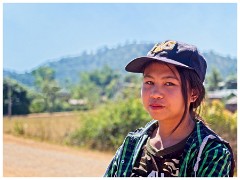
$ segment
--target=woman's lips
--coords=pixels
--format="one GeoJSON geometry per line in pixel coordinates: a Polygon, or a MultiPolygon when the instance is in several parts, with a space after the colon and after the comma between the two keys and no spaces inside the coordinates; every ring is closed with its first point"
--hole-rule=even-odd
{"type": "Polygon", "coordinates": [[[160,104],[150,104],[149,106],[151,110],[160,110],[166,107],[160,104]]]}

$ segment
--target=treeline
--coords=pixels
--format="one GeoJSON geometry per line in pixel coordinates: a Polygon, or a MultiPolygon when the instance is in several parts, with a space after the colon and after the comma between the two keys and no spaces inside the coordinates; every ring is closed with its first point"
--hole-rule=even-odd
{"type": "Polygon", "coordinates": [[[3,115],[14,115],[29,114],[27,113],[57,112],[79,110],[87,110],[92,109],[103,103],[105,103],[110,100],[125,98],[130,97],[136,92],[136,87],[140,85],[138,76],[132,74],[125,76],[120,75],[120,73],[115,71],[107,66],[103,66],[105,67],[89,72],[82,72],[79,77],[75,77],[80,81],[76,84],[72,84],[66,80],[64,89],[61,87],[56,80],[54,70],[48,67],[41,67],[33,71],[35,88],[30,88],[25,86],[10,78],[4,78],[3,85],[3,115]]]}
{"type": "MultiPolygon", "coordinates": [[[[32,72],[34,79],[35,88],[30,88],[25,86],[10,78],[4,78],[3,85],[3,115],[17,115],[33,113],[70,111],[77,110],[88,110],[93,109],[109,101],[119,100],[131,98],[133,97],[140,98],[141,75],[129,73],[127,74],[123,74],[105,65],[101,68],[88,72],[83,72],[75,79],[78,79],[78,83],[74,84],[66,80],[63,87],[59,85],[56,79],[55,71],[49,67],[40,67],[32,72]]],[[[212,72],[206,78],[206,83],[207,90],[214,90],[219,89],[219,85],[224,79],[215,67],[212,72]]],[[[236,76],[230,76],[225,79],[225,84],[236,80],[236,76]]]]}

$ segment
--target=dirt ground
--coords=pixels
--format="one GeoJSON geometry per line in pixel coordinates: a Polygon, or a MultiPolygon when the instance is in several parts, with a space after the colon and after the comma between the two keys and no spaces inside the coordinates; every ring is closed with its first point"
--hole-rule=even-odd
{"type": "Polygon", "coordinates": [[[104,173],[113,156],[113,154],[99,152],[95,151],[85,150],[81,150],[63,146],[60,146],[42,142],[38,142],[33,140],[16,137],[11,135],[3,134],[3,176],[6,177],[101,177],[104,173]]]}

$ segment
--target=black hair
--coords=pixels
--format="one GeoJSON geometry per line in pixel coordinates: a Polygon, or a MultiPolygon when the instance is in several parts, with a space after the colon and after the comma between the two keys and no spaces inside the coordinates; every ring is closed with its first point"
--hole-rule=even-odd
{"type": "Polygon", "coordinates": [[[193,70],[177,66],[175,66],[180,76],[181,82],[181,89],[184,101],[184,112],[182,117],[178,124],[172,131],[172,133],[177,129],[182,122],[186,116],[188,105],[188,95],[190,90],[192,90],[196,96],[197,97],[195,101],[190,103],[189,112],[190,115],[193,120],[197,119],[201,119],[204,122],[200,115],[200,112],[201,108],[198,112],[198,108],[200,108],[201,102],[204,100],[205,96],[205,88],[202,82],[196,72],[193,70]]]}

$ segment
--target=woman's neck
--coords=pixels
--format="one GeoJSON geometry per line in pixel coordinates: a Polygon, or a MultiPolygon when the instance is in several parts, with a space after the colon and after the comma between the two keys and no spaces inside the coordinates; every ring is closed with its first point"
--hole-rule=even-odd
{"type": "Polygon", "coordinates": [[[150,144],[157,148],[158,149],[163,149],[171,146],[176,144],[180,142],[184,139],[193,131],[195,124],[195,123],[191,118],[189,114],[182,122],[174,132],[172,132],[175,127],[177,126],[178,122],[173,124],[174,123],[167,122],[163,122],[159,121],[159,125],[158,127],[153,133],[151,137],[150,144]]]}

